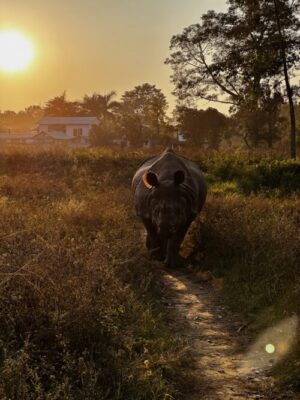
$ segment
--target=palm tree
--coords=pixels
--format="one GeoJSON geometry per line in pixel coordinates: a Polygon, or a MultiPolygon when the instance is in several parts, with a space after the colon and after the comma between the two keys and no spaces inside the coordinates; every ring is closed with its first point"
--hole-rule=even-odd
{"type": "Polygon", "coordinates": [[[66,93],[65,91],[59,96],[55,97],[47,102],[45,106],[44,111],[46,116],[75,116],[79,114],[80,113],[79,104],[78,102],[71,102],[66,99],[66,93]]]}
{"type": "Polygon", "coordinates": [[[104,95],[95,93],[90,96],[85,94],[82,104],[82,108],[90,115],[96,116],[100,119],[102,119],[105,121],[109,119],[113,119],[114,113],[119,106],[119,102],[112,100],[116,95],[116,91],[112,91],[104,95]]]}

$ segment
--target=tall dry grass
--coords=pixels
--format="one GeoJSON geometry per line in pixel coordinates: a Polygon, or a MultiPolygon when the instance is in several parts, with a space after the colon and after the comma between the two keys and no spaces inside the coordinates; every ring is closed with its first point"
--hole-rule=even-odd
{"type": "Polygon", "coordinates": [[[97,154],[90,152],[74,153],[61,150],[37,151],[10,151],[1,155],[0,182],[0,399],[33,399],[165,399],[177,392],[174,375],[181,361],[181,345],[172,336],[165,324],[159,300],[160,290],[155,277],[159,273],[150,262],[140,244],[140,228],[133,215],[129,185],[130,167],[126,165],[126,174],[121,159],[105,153],[97,154]]]}
{"type": "MultiPolygon", "coordinates": [[[[195,249],[201,244],[199,251],[195,256],[198,261],[194,264],[201,269],[210,270],[215,277],[223,281],[223,297],[227,302],[230,308],[244,315],[249,324],[249,329],[256,333],[273,325],[287,317],[294,315],[300,315],[300,212],[300,197],[296,196],[285,199],[260,195],[247,197],[236,193],[223,194],[218,191],[209,195],[203,216],[196,221],[191,233],[189,246],[195,249]]],[[[298,336],[288,356],[281,364],[276,367],[275,374],[285,387],[289,383],[294,390],[300,390],[300,341],[298,336]]]]}
{"type": "MultiPolygon", "coordinates": [[[[178,398],[185,379],[181,343],[173,337],[165,323],[164,310],[160,304],[159,264],[151,263],[140,239],[140,226],[133,212],[130,191],[130,180],[136,168],[151,152],[90,149],[86,150],[10,148],[0,150],[0,399],[167,399],[172,395],[178,398]]],[[[260,329],[291,313],[300,313],[299,234],[299,161],[272,160],[261,155],[240,153],[226,154],[189,152],[184,149],[184,154],[195,159],[204,170],[208,181],[210,194],[202,217],[194,224],[189,241],[197,255],[193,267],[209,269],[224,280],[224,299],[234,308],[245,314],[255,329],[260,329]]],[[[300,343],[278,371],[277,376],[295,388],[299,387],[300,343]]]]}

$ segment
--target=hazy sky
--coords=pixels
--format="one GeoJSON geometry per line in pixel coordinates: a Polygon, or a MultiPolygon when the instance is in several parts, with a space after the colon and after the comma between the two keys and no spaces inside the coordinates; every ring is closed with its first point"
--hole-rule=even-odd
{"type": "MultiPolygon", "coordinates": [[[[0,30],[12,29],[24,32],[33,42],[36,49],[36,58],[30,67],[21,73],[9,74],[0,72],[0,110],[10,109],[19,110],[31,104],[41,104],[66,90],[69,100],[79,99],[86,93],[90,94],[94,92],[105,93],[115,89],[120,97],[125,90],[131,89],[136,85],[148,82],[162,89],[168,98],[171,108],[174,104],[174,98],[171,94],[172,88],[170,81],[170,67],[164,64],[164,60],[169,54],[169,44],[171,36],[181,32],[183,28],[198,21],[202,13],[210,9],[221,10],[226,9],[226,0],[51,0],[0,0],[0,30]]],[[[202,106],[208,107],[205,101],[202,106]]]]}

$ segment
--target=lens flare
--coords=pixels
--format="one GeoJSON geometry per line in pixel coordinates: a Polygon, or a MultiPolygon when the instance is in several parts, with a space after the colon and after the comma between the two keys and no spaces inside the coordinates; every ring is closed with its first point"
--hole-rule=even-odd
{"type": "Polygon", "coordinates": [[[273,354],[275,351],[275,346],[272,344],[267,344],[265,348],[266,352],[270,354],[273,354]]]}
{"type": "Polygon", "coordinates": [[[254,370],[266,370],[277,364],[291,349],[297,334],[298,324],[298,316],[292,316],[281,321],[275,325],[267,329],[260,334],[255,342],[250,347],[246,353],[242,357],[239,371],[243,375],[249,374],[254,370]]]}
{"type": "Polygon", "coordinates": [[[15,72],[20,71],[26,68],[31,63],[34,56],[34,49],[32,43],[22,34],[18,32],[14,31],[0,31],[0,70],[6,72],[15,72]]]}

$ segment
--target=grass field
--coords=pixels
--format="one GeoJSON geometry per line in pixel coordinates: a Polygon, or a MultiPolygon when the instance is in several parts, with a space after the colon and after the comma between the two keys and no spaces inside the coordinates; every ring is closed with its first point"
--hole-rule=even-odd
{"type": "MultiPolygon", "coordinates": [[[[184,344],[169,331],[161,304],[160,265],[150,261],[141,240],[141,226],[134,214],[130,191],[130,181],[135,170],[146,155],[141,152],[114,152],[110,150],[84,150],[70,151],[61,149],[43,150],[13,148],[0,150],[0,399],[158,399],[179,398],[184,385],[184,344]]],[[[234,309],[244,314],[255,330],[259,331],[289,315],[300,312],[299,232],[300,216],[300,163],[296,161],[277,161],[261,156],[202,154],[192,151],[191,155],[205,171],[210,191],[204,213],[193,225],[184,250],[191,253],[193,269],[208,269],[224,282],[224,300],[234,309]]],[[[295,342],[292,352],[275,371],[279,384],[288,384],[300,392],[300,343],[295,342]]]]}

